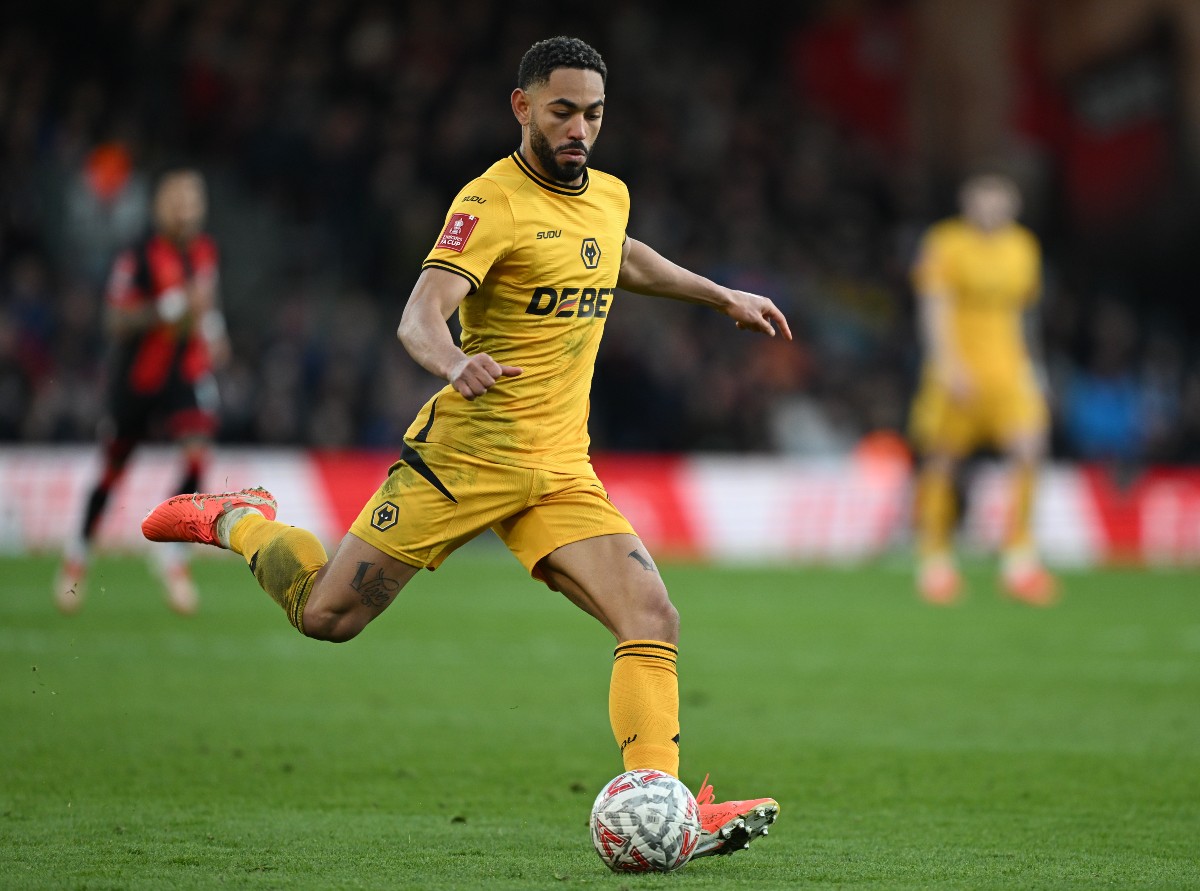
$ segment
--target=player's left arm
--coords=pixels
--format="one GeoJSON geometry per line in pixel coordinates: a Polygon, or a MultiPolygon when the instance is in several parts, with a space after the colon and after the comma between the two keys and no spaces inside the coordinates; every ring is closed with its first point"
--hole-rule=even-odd
{"type": "Polygon", "coordinates": [[[219,297],[219,257],[215,244],[206,239],[201,245],[198,265],[184,285],[188,314],[191,321],[206,343],[212,363],[219,368],[228,363],[232,352],[228,336],[227,328],[219,297]]]}
{"type": "Polygon", "coordinates": [[[1036,273],[1036,278],[1026,297],[1021,319],[1023,343],[1038,385],[1044,395],[1049,395],[1049,374],[1043,344],[1043,321],[1041,309],[1045,293],[1040,244],[1031,235],[1029,248],[1036,273]]]}
{"type": "Polygon", "coordinates": [[[1026,305],[1021,318],[1024,346],[1037,383],[1044,396],[1049,394],[1049,373],[1043,343],[1043,321],[1039,294],[1032,298],[1026,305]]]}
{"type": "Polygon", "coordinates": [[[628,236],[622,250],[622,260],[617,284],[622,289],[650,296],[665,297],[712,307],[733,319],[738,327],[775,336],[777,328],[790,341],[792,336],[785,316],[769,298],[725,287],[668,260],[648,246],[628,236]]]}

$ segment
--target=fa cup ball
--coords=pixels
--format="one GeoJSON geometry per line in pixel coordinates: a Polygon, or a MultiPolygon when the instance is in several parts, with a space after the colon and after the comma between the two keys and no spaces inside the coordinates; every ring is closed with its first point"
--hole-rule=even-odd
{"type": "Polygon", "coordinates": [[[590,826],[593,844],[602,861],[614,872],[668,872],[684,866],[692,856],[700,837],[699,807],[691,791],[675,777],[659,771],[640,769],[622,773],[606,784],[595,800],[591,813],[590,826]]]}

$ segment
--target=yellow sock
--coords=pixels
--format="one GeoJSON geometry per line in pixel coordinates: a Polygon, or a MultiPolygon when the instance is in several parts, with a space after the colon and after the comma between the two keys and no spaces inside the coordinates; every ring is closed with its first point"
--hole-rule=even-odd
{"type": "Polygon", "coordinates": [[[1008,551],[1016,551],[1031,550],[1033,546],[1032,523],[1032,511],[1038,470],[1032,465],[1020,462],[1012,471],[1011,494],[1012,499],[1010,521],[1005,545],[1008,551]]]}
{"type": "Polygon", "coordinates": [[[230,548],[244,557],[260,585],[284,610],[292,624],[303,634],[303,612],[317,572],[329,559],[324,547],[313,534],[303,529],[267,519],[255,510],[247,510],[245,515],[230,529],[228,537],[230,548]]]}
{"type": "Polygon", "coordinates": [[[920,472],[917,482],[916,504],[918,543],[918,549],[921,556],[929,556],[948,552],[951,547],[951,537],[955,521],[956,507],[952,476],[941,470],[935,470],[927,467],[920,472]]]}
{"type": "Polygon", "coordinates": [[[677,646],[659,641],[635,640],[622,642],[615,650],[609,700],[610,719],[615,738],[621,749],[625,770],[654,769],[678,776],[679,762],[679,699],[676,661],[678,653],[677,646]]]}

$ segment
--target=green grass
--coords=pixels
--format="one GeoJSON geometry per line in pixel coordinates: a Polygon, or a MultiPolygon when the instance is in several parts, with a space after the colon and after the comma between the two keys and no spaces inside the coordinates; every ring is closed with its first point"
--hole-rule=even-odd
{"type": "Polygon", "coordinates": [[[0,887],[117,889],[259,888],[1119,888],[1200,888],[1200,590],[1198,574],[1115,571],[1069,575],[1065,603],[1049,611],[1025,609],[995,597],[986,565],[972,568],[972,597],[958,609],[935,610],[915,602],[906,570],[883,567],[837,570],[667,566],[663,571],[684,618],[681,670],[684,780],[695,788],[709,770],[722,797],[776,796],[783,812],[771,835],[742,855],[698,861],[674,876],[616,876],[602,869],[584,827],[593,795],[621,767],[605,713],[612,644],[601,627],[526,577],[513,560],[473,551],[416,580],[385,616],[349,645],[329,645],[301,639],[237,561],[205,559],[194,567],[204,595],[202,614],[187,621],[169,613],[142,562],[113,556],[97,562],[85,611],[67,620],[50,607],[51,559],[0,559],[0,887]]]}

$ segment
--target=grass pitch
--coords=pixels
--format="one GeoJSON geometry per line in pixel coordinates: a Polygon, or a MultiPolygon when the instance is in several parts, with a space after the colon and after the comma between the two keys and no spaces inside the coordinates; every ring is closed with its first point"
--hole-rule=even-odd
{"type": "Polygon", "coordinates": [[[1200,888],[1200,589],[1197,573],[1100,572],[1068,575],[1063,605],[1039,612],[999,600],[985,565],[971,571],[971,598],[955,610],[927,609],[912,597],[907,571],[883,567],[844,570],[665,567],[663,573],[684,618],[681,664],[683,779],[695,788],[710,770],[720,797],[775,796],[783,809],[772,834],[741,855],[697,861],[671,877],[608,874],[591,849],[585,823],[594,794],[621,766],[605,712],[612,643],[600,626],[526,577],[514,560],[474,551],[416,579],[387,614],[349,645],[320,644],[297,636],[239,561],[212,558],[195,564],[204,606],[192,620],[170,614],[142,561],[114,556],[97,561],[85,611],[69,620],[54,613],[49,596],[53,560],[0,558],[0,888],[665,888],[1200,888]]]}

